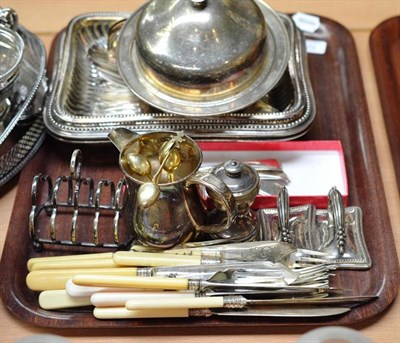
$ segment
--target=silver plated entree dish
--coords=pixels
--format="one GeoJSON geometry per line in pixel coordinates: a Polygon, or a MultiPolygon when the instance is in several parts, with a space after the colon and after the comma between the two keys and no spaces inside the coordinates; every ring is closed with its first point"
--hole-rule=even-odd
{"type": "Polygon", "coordinates": [[[117,66],[107,62],[108,50],[108,37],[110,29],[117,23],[130,17],[128,13],[88,13],[72,19],[65,32],[58,38],[52,81],[44,115],[44,122],[50,134],[62,141],[85,143],[107,142],[107,135],[113,128],[122,126],[139,133],[161,130],[170,131],[182,131],[194,138],[221,139],[252,139],[257,138],[286,140],[296,138],[307,132],[315,116],[315,102],[309,78],[305,48],[302,34],[287,15],[277,14],[287,30],[290,48],[287,66],[276,86],[255,103],[238,112],[209,116],[186,116],[174,113],[163,112],[152,107],[131,92],[117,72],[117,66]]]}

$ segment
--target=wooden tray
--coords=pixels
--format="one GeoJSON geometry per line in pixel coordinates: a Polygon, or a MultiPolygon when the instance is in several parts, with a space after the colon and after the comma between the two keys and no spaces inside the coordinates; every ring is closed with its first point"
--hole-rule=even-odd
{"type": "MultiPolygon", "coordinates": [[[[316,99],[318,112],[316,120],[308,134],[301,139],[308,140],[341,140],[347,165],[349,192],[348,205],[360,206],[364,214],[364,235],[373,263],[372,269],[365,271],[338,271],[333,279],[333,286],[351,289],[353,295],[366,295],[379,294],[379,298],[368,304],[357,307],[345,315],[313,319],[237,317],[225,318],[221,317],[178,319],[115,320],[101,321],[94,318],[91,313],[91,309],[56,311],[47,311],[39,308],[37,300],[38,294],[28,290],[25,284],[25,278],[27,274],[26,263],[29,258],[51,254],[71,253],[72,249],[60,248],[47,249],[41,255],[34,252],[28,233],[28,215],[31,207],[30,190],[32,177],[39,172],[48,174],[53,178],[67,174],[70,156],[76,146],[54,141],[48,137],[43,147],[22,173],[1,261],[0,277],[2,281],[1,296],[6,307],[18,317],[34,325],[50,327],[83,329],[109,328],[144,330],[176,328],[198,333],[200,328],[210,328],[216,333],[219,328],[251,329],[251,332],[268,332],[273,326],[320,325],[344,325],[366,320],[376,316],[392,303],[396,296],[400,278],[398,261],[379,169],[354,41],[346,28],[328,19],[322,18],[322,27],[312,38],[328,40],[328,47],[325,55],[309,55],[310,73],[316,99]]],[[[110,178],[117,181],[122,175],[117,166],[118,153],[113,147],[81,146],[83,153],[83,175],[89,175],[95,179],[110,178]]]]}
{"type": "Polygon", "coordinates": [[[386,20],[377,26],[372,32],[370,38],[370,46],[379,94],[390,145],[398,186],[400,191],[400,96],[400,15],[386,20]]]}

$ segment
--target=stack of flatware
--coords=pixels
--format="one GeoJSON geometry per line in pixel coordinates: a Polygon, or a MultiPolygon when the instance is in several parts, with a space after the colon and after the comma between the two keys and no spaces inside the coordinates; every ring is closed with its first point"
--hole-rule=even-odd
{"type": "Polygon", "coordinates": [[[363,296],[345,295],[346,291],[331,286],[330,280],[333,267],[326,261],[323,253],[297,249],[284,242],[265,242],[256,249],[239,249],[236,255],[232,254],[233,249],[210,252],[191,251],[187,249],[152,253],[130,251],[53,257],[33,258],[28,261],[27,285],[31,290],[40,291],[39,304],[42,308],[52,310],[85,306],[94,306],[93,315],[99,319],[207,316],[213,315],[242,316],[283,316],[304,317],[338,315],[349,311],[352,307],[375,298],[375,296],[363,296]]]}

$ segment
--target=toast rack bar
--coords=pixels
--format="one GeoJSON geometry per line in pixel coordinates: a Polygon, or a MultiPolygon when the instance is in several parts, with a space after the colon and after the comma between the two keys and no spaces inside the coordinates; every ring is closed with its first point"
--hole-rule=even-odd
{"type": "Polygon", "coordinates": [[[128,247],[133,240],[133,236],[128,234],[128,239],[121,241],[120,228],[121,214],[124,208],[124,197],[126,189],[126,183],[124,179],[119,180],[116,187],[113,181],[105,179],[100,180],[96,185],[91,177],[81,177],[82,163],[82,152],[78,149],[73,152],[70,163],[70,176],[58,176],[53,188],[53,181],[48,175],[38,174],[33,179],[31,190],[32,206],[29,217],[29,232],[35,250],[41,251],[44,244],[54,244],[70,246],[96,247],[121,249],[128,247]],[[57,219],[60,213],[67,210],[71,213],[70,232],[70,239],[58,239],[57,219]],[[81,229],[78,224],[80,216],[89,214],[93,217],[90,241],[79,241],[78,237],[81,229]],[[112,236],[112,241],[104,242],[100,241],[99,226],[100,218],[105,215],[113,216],[111,228],[112,236]],[[37,225],[38,216],[44,211],[49,219],[48,229],[49,233],[49,238],[42,237],[39,233],[45,231],[37,225]],[[42,204],[38,204],[38,196],[42,187],[47,187],[46,199],[42,204]],[[101,199],[107,195],[108,201],[104,204],[101,199]],[[83,192],[86,199],[80,199],[83,192]],[[66,189],[66,194],[61,192],[66,189]],[[60,198],[66,198],[63,202],[60,198]]]}

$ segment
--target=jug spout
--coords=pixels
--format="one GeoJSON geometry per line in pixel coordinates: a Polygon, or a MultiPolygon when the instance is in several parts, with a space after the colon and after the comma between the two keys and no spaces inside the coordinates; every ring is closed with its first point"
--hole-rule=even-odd
{"type": "Polygon", "coordinates": [[[130,129],[122,128],[116,128],[111,131],[108,135],[109,140],[115,145],[120,152],[121,152],[126,145],[135,137],[139,135],[138,134],[129,130],[130,129]]]}

